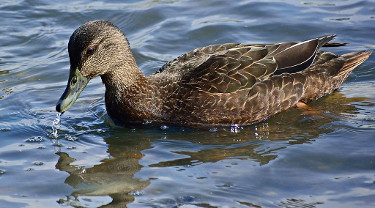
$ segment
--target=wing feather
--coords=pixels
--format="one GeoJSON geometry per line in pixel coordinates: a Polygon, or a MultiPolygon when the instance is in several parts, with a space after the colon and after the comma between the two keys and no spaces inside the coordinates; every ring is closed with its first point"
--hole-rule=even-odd
{"type": "MultiPolygon", "coordinates": [[[[270,44],[246,44],[230,43],[219,45],[213,45],[197,49],[182,55],[174,60],[167,63],[161,68],[160,72],[167,74],[173,74],[173,77],[186,89],[201,91],[209,93],[231,93],[240,90],[249,89],[257,83],[268,79],[272,76],[275,76],[284,73],[293,73],[304,70],[312,64],[319,48],[330,40],[335,36],[324,36],[326,37],[317,38],[301,42],[290,42],[270,44]]],[[[285,87],[290,87],[286,84],[280,84],[285,87]]],[[[327,59],[332,58],[327,55],[327,59]]]]}

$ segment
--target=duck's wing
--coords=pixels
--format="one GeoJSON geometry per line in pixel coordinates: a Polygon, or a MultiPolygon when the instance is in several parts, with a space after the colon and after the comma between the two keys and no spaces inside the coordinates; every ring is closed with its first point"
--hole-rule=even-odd
{"type": "Polygon", "coordinates": [[[293,73],[304,70],[311,65],[319,48],[335,37],[331,35],[300,42],[290,42],[271,44],[237,44],[233,43],[220,45],[214,45],[200,48],[179,57],[163,66],[161,71],[165,73],[170,73],[181,79],[181,83],[186,87],[213,93],[229,93],[246,88],[250,88],[257,82],[267,79],[271,76],[283,73],[293,73]]]}

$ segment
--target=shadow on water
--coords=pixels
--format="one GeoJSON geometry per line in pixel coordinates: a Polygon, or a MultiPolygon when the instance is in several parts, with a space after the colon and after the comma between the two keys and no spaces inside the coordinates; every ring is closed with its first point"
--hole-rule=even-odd
{"type": "MultiPolygon", "coordinates": [[[[76,190],[64,199],[59,199],[59,203],[72,206],[80,206],[80,196],[110,196],[111,200],[102,207],[124,207],[135,200],[136,196],[144,194],[144,190],[157,178],[149,175],[145,178],[140,178],[136,175],[145,168],[162,168],[175,167],[179,170],[192,166],[197,166],[204,163],[213,163],[229,159],[250,160],[255,163],[255,167],[248,167],[250,172],[252,168],[262,167],[277,159],[280,151],[294,145],[313,143],[320,135],[329,133],[335,130],[333,123],[346,114],[356,114],[358,109],[349,103],[367,100],[367,98],[347,98],[337,91],[332,95],[311,103],[312,110],[293,109],[275,116],[262,123],[238,129],[237,133],[233,133],[233,129],[224,128],[205,130],[201,130],[170,127],[166,130],[154,129],[137,129],[115,128],[105,134],[104,139],[109,157],[103,158],[100,163],[90,167],[86,167],[74,164],[75,159],[66,152],[58,152],[59,159],[56,165],[56,169],[70,173],[65,182],[76,190]]],[[[280,202],[280,206],[299,204],[298,208],[307,205],[298,199],[289,199],[285,202],[280,202]]],[[[198,192],[200,187],[195,187],[198,192]]]]}

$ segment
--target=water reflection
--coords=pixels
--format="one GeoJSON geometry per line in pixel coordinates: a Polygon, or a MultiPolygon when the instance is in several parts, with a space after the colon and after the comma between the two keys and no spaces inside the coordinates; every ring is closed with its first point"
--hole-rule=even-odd
{"type": "Polygon", "coordinates": [[[103,159],[100,164],[88,168],[71,164],[76,160],[74,158],[70,157],[68,153],[62,152],[56,153],[60,156],[56,166],[57,169],[64,171],[70,174],[66,179],[65,182],[77,190],[70,195],[74,197],[74,201],[70,197],[66,200],[59,199],[62,202],[71,205],[80,196],[103,196],[108,195],[113,199],[111,203],[107,204],[116,207],[125,207],[126,204],[135,200],[129,193],[140,191],[142,190],[150,184],[149,180],[143,181],[133,177],[135,173],[139,172],[142,167],[139,163],[139,159],[143,157],[142,150],[150,148],[150,141],[146,138],[135,138],[128,135],[124,138],[107,138],[105,140],[108,145],[108,153],[110,154],[110,158],[103,159]]]}
{"type": "MultiPolygon", "coordinates": [[[[235,134],[229,129],[218,129],[214,133],[208,130],[180,129],[169,128],[164,130],[151,130],[139,129],[132,131],[121,129],[111,130],[104,140],[108,146],[107,153],[111,156],[102,159],[100,164],[89,167],[74,165],[75,158],[71,157],[68,152],[58,152],[59,158],[56,168],[70,174],[64,181],[76,190],[66,199],[59,199],[60,203],[71,205],[77,202],[79,196],[110,196],[113,200],[106,205],[109,207],[124,207],[135,200],[135,196],[142,193],[150,184],[161,176],[153,176],[152,171],[148,170],[145,178],[138,178],[137,174],[145,169],[176,167],[176,171],[184,171],[186,167],[197,166],[206,163],[213,163],[230,159],[248,160],[256,164],[253,168],[262,167],[277,159],[280,151],[294,145],[314,142],[320,135],[334,131],[333,123],[346,115],[357,113],[358,109],[349,103],[366,100],[366,98],[347,98],[342,94],[337,92],[332,95],[312,103],[310,110],[293,109],[275,116],[265,122],[244,128],[235,134]]],[[[175,180],[173,185],[177,186],[185,181],[175,180]]],[[[287,199],[288,202],[303,201],[298,199],[287,199]]],[[[199,193],[201,187],[195,187],[199,193]]],[[[164,177],[171,177],[169,174],[164,177]]],[[[279,202],[284,205],[286,202],[279,202]]]]}

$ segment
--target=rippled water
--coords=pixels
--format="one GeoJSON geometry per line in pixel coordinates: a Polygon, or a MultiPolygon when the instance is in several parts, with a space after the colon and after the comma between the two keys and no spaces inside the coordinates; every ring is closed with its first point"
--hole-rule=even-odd
{"type": "Polygon", "coordinates": [[[316,111],[307,112],[295,109],[279,114],[262,123],[245,128],[201,130],[169,127],[145,129],[132,129],[113,126],[106,115],[103,96],[104,88],[99,77],[89,84],[73,107],[61,117],[61,124],[56,119],[55,105],[65,87],[69,68],[67,42],[72,32],[84,22],[96,19],[110,20],[126,33],[133,49],[137,61],[144,73],[151,74],[168,60],[195,48],[211,44],[230,42],[276,42],[301,40],[334,33],[338,35],[337,41],[351,43],[344,47],[329,49],[340,54],[352,51],[375,49],[375,3],[371,1],[189,1],[180,0],[140,1],[70,1],[58,2],[50,1],[2,0],[0,7],[0,207],[125,207],[352,207],[375,207],[375,55],[354,71],[338,92],[310,104],[316,111]]]}

